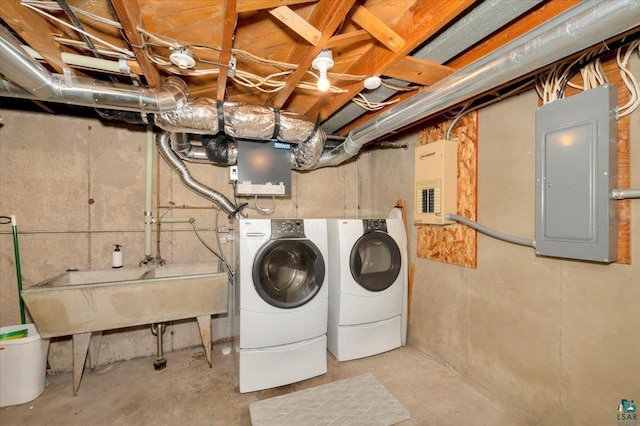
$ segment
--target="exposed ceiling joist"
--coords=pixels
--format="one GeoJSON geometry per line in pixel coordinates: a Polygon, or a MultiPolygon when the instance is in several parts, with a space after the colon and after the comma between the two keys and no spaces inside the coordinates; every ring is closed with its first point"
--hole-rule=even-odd
{"type": "Polygon", "coordinates": [[[350,14],[351,19],[381,43],[392,51],[397,52],[403,47],[405,43],[404,39],[373,14],[367,10],[364,6],[356,6],[350,14]]]}
{"type": "Polygon", "coordinates": [[[314,46],[318,45],[322,33],[312,25],[287,6],[281,6],[269,11],[269,13],[275,17],[301,37],[314,46]]]}
{"type": "Polygon", "coordinates": [[[16,1],[0,1],[0,17],[27,43],[42,56],[45,60],[56,72],[61,73],[64,66],[61,56],[61,52],[58,45],[53,41],[49,23],[43,18],[35,12],[21,5],[16,1]]]}
{"type": "Polygon", "coordinates": [[[216,99],[219,101],[224,101],[226,96],[226,90],[227,78],[229,70],[228,66],[231,59],[231,52],[236,22],[236,16],[237,4],[236,0],[224,0],[224,17],[222,43],[220,57],[220,61],[221,65],[218,74],[216,99]]]}
{"type": "Polygon", "coordinates": [[[277,8],[281,6],[286,6],[298,4],[309,3],[311,0],[237,0],[237,13],[251,12],[253,11],[277,8]]]}
{"type": "Polygon", "coordinates": [[[397,79],[425,86],[430,85],[451,74],[455,69],[450,67],[438,64],[434,62],[408,56],[403,58],[399,61],[386,69],[385,75],[397,79]]]}
{"type": "Polygon", "coordinates": [[[142,26],[142,19],[137,0],[110,0],[124,31],[128,39],[130,45],[147,81],[150,86],[155,87],[159,86],[160,82],[160,75],[158,70],[149,60],[144,49],[141,47],[144,42],[137,28],[142,26]]]}
{"type": "Polygon", "coordinates": [[[321,35],[317,45],[313,46],[298,43],[290,53],[287,62],[299,64],[297,68],[287,79],[285,88],[268,98],[267,103],[274,108],[282,108],[297,85],[306,74],[311,65],[312,61],[327,43],[333,34],[342,22],[345,15],[355,2],[355,0],[322,0],[317,3],[309,19],[309,23],[315,27],[320,29],[321,35]]]}
{"type": "Polygon", "coordinates": [[[364,30],[357,30],[346,33],[335,35],[328,40],[324,48],[331,49],[336,48],[347,45],[356,43],[369,41],[371,38],[370,34],[364,30]]]}

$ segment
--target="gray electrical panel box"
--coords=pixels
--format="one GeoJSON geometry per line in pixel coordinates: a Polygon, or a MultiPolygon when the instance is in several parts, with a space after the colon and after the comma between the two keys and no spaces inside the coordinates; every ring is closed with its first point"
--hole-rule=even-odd
{"type": "Polygon", "coordinates": [[[610,199],[610,194],[617,184],[617,92],[615,86],[603,85],[597,88],[541,106],[536,114],[536,252],[540,255],[609,263],[617,261],[617,202],[610,199]]]}
{"type": "Polygon", "coordinates": [[[291,194],[291,145],[277,141],[267,142],[239,141],[237,148],[237,176],[236,195],[287,196],[291,194]]]}

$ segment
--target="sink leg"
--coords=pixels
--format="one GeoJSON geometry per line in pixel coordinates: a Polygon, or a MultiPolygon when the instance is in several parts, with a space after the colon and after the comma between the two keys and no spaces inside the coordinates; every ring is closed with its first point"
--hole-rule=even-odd
{"type": "Polygon", "coordinates": [[[75,334],[73,336],[73,395],[76,396],[78,391],[88,351],[91,338],[91,332],[87,333],[75,334]]]}
{"type": "Polygon", "coordinates": [[[206,315],[204,316],[198,316],[197,321],[199,329],[205,352],[205,356],[211,368],[212,366],[212,332],[211,315],[206,315]]]}
{"type": "Polygon", "coordinates": [[[92,333],[90,341],[89,352],[88,357],[89,355],[89,367],[93,370],[97,367],[98,357],[101,344],[102,335],[102,331],[98,331],[92,333]]]}

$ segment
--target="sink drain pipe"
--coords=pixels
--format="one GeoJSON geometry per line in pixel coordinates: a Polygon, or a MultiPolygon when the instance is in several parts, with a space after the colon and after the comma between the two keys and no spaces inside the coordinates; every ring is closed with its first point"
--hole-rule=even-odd
{"type": "Polygon", "coordinates": [[[158,371],[166,368],[167,361],[163,353],[163,335],[166,328],[165,323],[154,323],[151,327],[151,331],[153,335],[157,337],[157,356],[154,362],[154,370],[158,371]]]}

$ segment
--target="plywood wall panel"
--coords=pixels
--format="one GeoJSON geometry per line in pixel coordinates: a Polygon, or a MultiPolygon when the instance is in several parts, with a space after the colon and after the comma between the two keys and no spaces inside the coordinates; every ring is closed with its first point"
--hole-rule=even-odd
{"type": "MultiPolygon", "coordinates": [[[[417,256],[423,258],[474,268],[477,264],[477,232],[469,227],[459,224],[445,226],[425,225],[417,225],[417,256]]],[[[478,116],[476,111],[462,118],[456,125],[451,133],[452,138],[458,138],[458,180],[457,195],[458,199],[457,214],[475,221],[477,217],[477,168],[478,116]]],[[[422,145],[444,139],[451,120],[425,128],[419,132],[419,144],[422,145]]]]}

